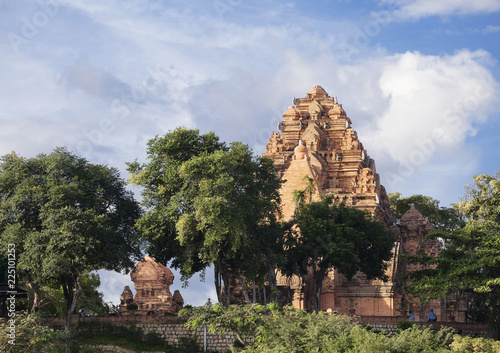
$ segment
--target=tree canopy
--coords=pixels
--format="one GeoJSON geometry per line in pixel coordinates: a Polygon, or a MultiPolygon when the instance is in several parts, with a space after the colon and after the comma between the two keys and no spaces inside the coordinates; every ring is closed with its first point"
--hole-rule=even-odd
{"type": "Polygon", "coordinates": [[[440,201],[436,200],[431,197],[417,194],[407,197],[402,197],[400,193],[392,193],[387,196],[389,197],[391,210],[396,218],[400,219],[405,212],[409,210],[412,204],[414,204],[416,209],[425,217],[427,217],[430,223],[436,228],[444,230],[451,230],[463,227],[465,223],[457,208],[455,207],[440,207],[439,205],[440,201]]]}
{"type": "Polygon", "coordinates": [[[365,273],[369,279],[380,278],[385,280],[386,261],[390,259],[392,254],[393,240],[382,223],[374,219],[368,213],[353,207],[349,207],[342,203],[335,203],[330,195],[322,197],[321,201],[300,204],[295,215],[295,221],[298,228],[292,228],[286,238],[286,255],[287,260],[283,269],[286,274],[294,273],[303,277],[307,275],[308,269],[312,268],[311,308],[316,311],[320,309],[320,296],[322,283],[328,272],[333,268],[350,279],[359,271],[365,273]]]}
{"type": "Polygon", "coordinates": [[[500,200],[500,181],[498,176],[484,175],[478,175],[473,178],[473,184],[468,186],[464,201],[456,205],[461,215],[467,219],[466,225],[463,229],[459,228],[451,231],[438,230],[428,235],[445,239],[445,246],[436,258],[427,258],[415,257],[412,261],[428,261],[436,267],[412,273],[413,282],[407,289],[415,295],[427,298],[437,298],[442,297],[459,290],[475,300],[482,298],[482,309],[487,308],[486,316],[497,329],[497,336],[500,332],[500,313],[499,309],[500,303],[500,222],[499,210],[500,200]]]}
{"type": "Polygon", "coordinates": [[[69,330],[70,317],[74,310],[82,289],[82,276],[96,269],[120,270],[132,268],[133,264],[131,256],[139,257],[139,241],[134,225],[135,220],[140,214],[140,208],[130,192],[125,189],[125,181],[120,178],[117,170],[103,165],[92,164],[83,158],[74,155],[61,147],[48,154],[41,154],[34,158],[24,158],[12,153],[1,158],[0,167],[0,238],[3,244],[15,244],[17,259],[17,274],[36,291],[38,287],[52,281],[58,282],[62,286],[67,308],[66,330],[69,330]]]}
{"type": "MultiPolygon", "coordinates": [[[[279,191],[280,182],[275,175],[272,160],[254,156],[248,146],[241,143],[224,144],[212,133],[201,135],[198,130],[179,128],[161,137],[157,137],[148,142],[148,162],[144,164],[136,162],[128,164],[132,182],[143,187],[144,205],[147,209],[145,215],[138,220],[137,225],[148,238],[150,242],[149,252],[162,262],[172,261],[172,266],[179,269],[185,279],[213,264],[215,272],[215,281],[219,302],[222,298],[222,281],[228,285],[230,276],[242,272],[246,275],[257,277],[255,261],[266,261],[266,255],[259,246],[251,246],[260,243],[263,236],[276,233],[268,231],[275,228],[279,206],[279,191]]],[[[225,298],[229,301],[229,291],[225,298]]]]}

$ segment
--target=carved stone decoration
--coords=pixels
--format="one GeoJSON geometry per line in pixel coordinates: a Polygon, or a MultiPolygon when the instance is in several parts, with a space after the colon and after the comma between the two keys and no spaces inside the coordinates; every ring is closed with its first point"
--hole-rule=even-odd
{"type": "Polygon", "coordinates": [[[285,146],[284,146],[282,137],[278,132],[274,131],[271,135],[271,136],[266,147],[267,153],[274,153],[281,152],[285,150],[285,146]]]}
{"type": "Polygon", "coordinates": [[[132,303],[133,301],[133,294],[129,286],[125,286],[124,290],[121,295],[120,298],[120,304],[123,305],[127,305],[132,303]]]}
{"type": "Polygon", "coordinates": [[[335,105],[328,111],[328,115],[330,119],[335,119],[342,118],[346,117],[346,113],[342,108],[340,105],[335,103],[335,105]]]}
{"type": "Polygon", "coordinates": [[[362,146],[359,141],[356,132],[351,128],[346,128],[346,129],[343,135],[341,150],[357,150],[361,148],[362,150],[362,146]]]}
{"type": "Polygon", "coordinates": [[[307,148],[314,150],[317,150],[322,140],[323,134],[322,130],[316,125],[314,124],[310,124],[304,131],[302,135],[302,140],[307,148]]]}
{"type": "Polygon", "coordinates": [[[309,105],[308,110],[308,111],[311,120],[316,120],[320,118],[323,110],[323,109],[322,105],[317,101],[315,100],[309,105]]]}
{"type": "Polygon", "coordinates": [[[306,98],[322,98],[329,97],[328,93],[319,85],[315,85],[306,95],[306,98]]]}
{"type": "Polygon", "coordinates": [[[132,293],[128,285],[122,293],[120,311],[125,315],[129,313],[127,306],[130,308],[131,304],[135,304],[138,310],[133,312],[140,315],[162,315],[175,314],[183,307],[183,300],[179,291],[175,291],[177,296],[173,297],[170,291],[170,287],[173,283],[174,277],[173,273],[166,267],[149,256],[145,256],[136,266],[131,273],[131,278],[134,283],[136,294],[132,301],[132,293]]]}
{"type": "Polygon", "coordinates": [[[296,109],[295,107],[291,106],[290,106],[287,111],[284,112],[283,115],[284,120],[287,121],[299,120],[300,118],[300,114],[296,109]]]}

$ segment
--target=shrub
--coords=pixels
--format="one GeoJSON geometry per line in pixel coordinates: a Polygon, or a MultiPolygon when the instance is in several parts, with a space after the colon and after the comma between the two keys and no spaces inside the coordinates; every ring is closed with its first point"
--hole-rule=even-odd
{"type": "Polygon", "coordinates": [[[452,352],[461,353],[470,353],[474,352],[489,353],[495,353],[500,352],[500,342],[491,339],[479,338],[464,337],[456,335],[453,342],[450,345],[452,352]]]}
{"type": "Polygon", "coordinates": [[[64,352],[67,348],[72,352],[93,352],[91,350],[72,338],[63,331],[47,326],[45,320],[37,314],[18,314],[15,318],[15,346],[9,342],[13,336],[9,336],[10,332],[9,323],[0,322],[0,351],[5,352],[37,352],[41,353],[64,352]]]}
{"type": "Polygon", "coordinates": [[[138,309],[138,305],[134,303],[129,303],[128,305],[127,303],[126,309],[129,310],[136,310],[138,309]]]}

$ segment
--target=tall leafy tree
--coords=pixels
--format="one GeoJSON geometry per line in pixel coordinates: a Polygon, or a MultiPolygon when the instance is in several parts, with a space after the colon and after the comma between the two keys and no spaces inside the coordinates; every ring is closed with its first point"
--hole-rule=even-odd
{"type": "Polygon", "coordinates": [[[500,183],[499,176],[479,175],[473,178],[473,184],[468,186],[464,200],[457,205],[461,215],[467,219],[467,226],[450,231],[439,230],[428,235],[445,239],[445,246],[436,258],[417,256],[409,259],[416,262],[423,261],[436,265],[428,269],[412,273],[413,283],[407,288],[412,294],[427,298],[438,298],[443,297],[458,290],[469,294],[474,302],[479,301],[483,303],[482,310],[486,309],[486,316],[496,329],[497,338],[500,337],[500,196],[500,183]]]}
{"type": "MultiPolygon", "coordinates": [[[[184,280],[205,268],[196,247],[191,249],[186,246],[182,246],[177,238],[176,222],[185,207],[176,208],[178,203],[177,194],[181,189],[183,181],[179,173],[179,169],[183,163],[197,156],[204,154],[210,154],[216,151],[227,151],[226,145],[219,141],[218,137],[211,132],[207,134],[200,135],[198,130],[191,130],[183,128],[179,128],[162,136],[156,136],[147,143],[148,162],[143,164],[136,161],[128,164],[128,170],[131,174],[130,182],[143,187],[141,192],[143,197],[142,202],[147,211],[137,220],[137,225],[144,237],[149,241],[147,251],[159,261],[166,263],[171,260],[173,267],[180,270],[184,280]]],[[[197,244],[202,244],[203,238],[201,232],[197,236],[197,244]]]]}
{"type": "Polygon", "coordinates": [[[284,272],[290,274],[294,273],[306,279],[311,268],[312,275],[311,298],[311,309],[316,311],[320,310],[320,294],[323,281],[330,270],[334,268],[350,279],[359,271],[365,273],[368,279],[380,278],[386,279],[385,272],[387,265],[386,261],[390,260],[393,241],[383,224],[364,211],[347,206],[343,203],[335,203],[330,195],[322,197],[321,201],[306,203],[300,203],[295,215],[296,227],[289,232],[286,238],[286,254],[287,260],[283,268],[284,272]]]}
{"type": "Polygon", "coordinates": [[[140,208],[130,192],[125,189],[126,183],[120,178],[117,170],[103,165],[92,164],[83,158],[74,155],[62,148],[58,148],[48,155],[42,154],[34,158],[23,158],[13,153],[2,158],[0,165],[0,237],[2,244],[15,244],[17,257],[18,274],[37,294],[39,286],[52,282],[59,282],[62,287],[66,304],[66,330],[70,331],[70,320],[82,291],[82,279],[85,274],[98,269],[118,270],[129,269],[133,266],[132,256],[138,257],[140,251],[137,233],[134,227],[135,219],[140,216],[140,208]]]}
{"type": "Polygon", "coordinates": [[[414,204],[416,209],[425,217],[428,217],[430,223],[436,228],[444,230],[452,230],[457,228],[461,228],[465,225],[465,221],[458,211],[457,207],[443,207],[439,206],[440,201],[436,200],[431,197],[417,194],[407,197],[402,197],[400,193],[392,193],[388,195],[393,213],[396,218],[401,218],[404,213],[409,210],[412,204],[414,204]]]}
{"type": "MultiPolygon", "coordinates": [[[[144,205],[147,211],[137,224],[150,241],[149,251],[163,262],[172,261],[172,266],[181,270],[184,280],[213,264],[215,272],[215,283],[219,301],[222,301],[222,282],[228,285],[230,276],[246,270],[246,274],[257,275],[249,269],[256,264],[249,261],[260,256],[251,244],[264,234],[263,230],[275,224],[279,205],[279,183],[271,161],[254,156],[248,146],[238,143],[224,144],[212,133],[200,135],[198,130],[179,128],[161,137],[153,138],[148,144],[148,163],[142,164],[136,162],[128,164],[132,182],[143,187],[144,205]]],[[[229,286],[226,285],[226,300],[229,300],[229,286]]]]}

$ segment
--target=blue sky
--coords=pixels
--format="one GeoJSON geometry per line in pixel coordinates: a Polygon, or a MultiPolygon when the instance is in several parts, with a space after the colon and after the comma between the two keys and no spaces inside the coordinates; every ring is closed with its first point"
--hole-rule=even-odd
{"type": "MultiPolygon", "coordinates": [[[[250,145],[256,153],[263,153],[269,137],[294,97],[303,97],[312,86],[319,84],[342,103],[369,155],[375,159],[382,182],[390,192],[399,192],[407,196],[417,193],[431,196],[441,201],[442,206],[459,201],[465,186],[475,174],[494,174],[500,167],[500,94],[500,0],[389,0],[367,1],[333,0],[310,1],[214,0],[171,1],[95,0],[0,0],[0,156],[14,151],[26,157],[49,152],[57,146],[65,146],[94,163],[103,163],[118,168],[126,179],[125,161],[145,160],[145,145],[150,138],[180,126],[215,132],[225,141],[240,140],[250,145]]],[[[210,272],[206,283],[194,278],[188,288],[180,288],[179,275],[172,289],[180,289],[187,303],[202,304],[215,294],[210,272]]],[[[129,277],[113,273],[101,273],[106,300],[117,301],[129,277]]]]}

